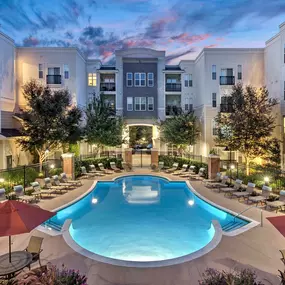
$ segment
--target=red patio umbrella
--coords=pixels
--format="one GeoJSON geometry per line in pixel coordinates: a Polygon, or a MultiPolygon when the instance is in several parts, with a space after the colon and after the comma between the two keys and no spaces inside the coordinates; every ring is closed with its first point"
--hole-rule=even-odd
{"type": "Polygon", "coordinates": [[[11,263],[11,236],[29,232],[56,214],[55,212],[51,212],[29,204],[12,200],[5,201],[7,202],[0,203],[0,237],[9,236],[9,260],[11,263]]]}

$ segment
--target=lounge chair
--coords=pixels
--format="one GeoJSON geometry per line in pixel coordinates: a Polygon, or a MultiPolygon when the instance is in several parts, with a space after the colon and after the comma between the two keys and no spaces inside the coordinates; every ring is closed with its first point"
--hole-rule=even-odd
{"type": "Polygon", "coordinates": [[[104,167],[103,163],[98,163],[98,165],[99,169],[105,173],[106,174],[113,174],[114,172],[114,171],[107,169],[104,167]]]}
{"type": "Polygon", "coordinates": [[[195,172],[196,166],[192,165],[191,165],[188,170],[189,171],[187,171],[184,173],[180,174],[180,177],[190,177],[188,176],[193,175],[197,174],[195,172]]]}
{"type": "Polygon", "coordinates": [[[248,182],[247,186],[245,191],[240,191],[234,192],[232,193],[232,197],[237,197],[239,201],[241,197],[242,198],[244,199],[247,198],[253,193],[255,186],[255,184],[250,182],[248,182]]]}
{"type": "Polygon", "coordinates": [[[3,188],[1,188],[0,191],[0,202],[6,201],[7,200],[6,196],[5,192],[6,193],[5,189],[3,188]]]}
{"type": "Polygon", "coordinates": [[[222,187],[221,186],[220,191],[224,193],[225,197],[228,194],[232,195],[232,193],[237,191],[241,188],[242,184],[242,180],[236,179],[233,187],[222,187]]]}
{"type": "Polygon", "coordinates": [[[122,172],[122,170],[121,169],[117,167],[115,162],[110,162],[110,168],[115,172],[122,172]]]}
{"type": "Polygon", "coordinates": [[[166,173],[171,173],[177,170],[179,165],[178,163],[173,163],[172,167],[165,170],[166,173]]]}
{"type": "Polygon", "coordinates": [[[126,171],[127,172],[132,171],[132,165],[125,162],[122,162],[122,166],[125,172],[126,171]]]}
{"type": "Polygon", "coordinates": [[[59,178],[58,175],[53,175],[52,177],[53,181],[53,185],[59,187],[63,187],[63,189],[67,189],[65,190],[72,188],[74,188],[75,185],[74,184],[62,183],[61,183],[59,178]]]}
{"type": "Polygon", "coordinates": [[[57,186],[53,185],[52,186],[51,179],[48,177],[44,179],[44,189],[47,189],[55,191],[57,194],[58,190],[61,194],[63,189],[64,191],[65,189],[65,187],[61,186],[57,186]]]}
{"type": "Polygon", "coordinates": [[[285,190],[281,190],[279,194],[280,194],[279,200],[273,201],[266,201],[266,207],[268,207],[276,209],[276,213],[279,211],[277,210],[282,210],[282,207],[285,206],[285,190]]]}
{"type": "Polygon", "coordinates": [[[164,169],[164,162],[163,161],[159,161],[158,166],[158,170],[161,171],[164,169]]]}
{"type": "Polygon", "coordinates": [[[45,194],[50,195],[55,193],[57,191],[53,189],[41,189],[39,182],[35,181],[36,182],[32,182],[31,185],[34,191],[34,192],[31,194],[37,198],[38,197],[42,198],[42,194],[45,194]]]}
{"type": "Polygon", "coordinates": [[[95,178],[93,177],[97,174],[88,172],[87,171],[85,166],[81,166],[80,170],[81,169],[82,178],[95,178]]]}
{"type": "Polygon", "coordinates": [[[225,175],[222,178],[221,182],[211,183],[210,183],[206,186],[209,188],[215,189],[219,189],[218,193],[219,191],[220,193],[220,189],[223,188],[227,188],[229,187],[227,183],[228,183],[228,181],[229,177],[225,175]]]}
{"type": "Polygon", "coordinates": [[[82,184],[83,183],[79,180],[72,180],[68,179],[66,173],[61,173],[60,176],[60,182],[70,184],[76,186],[81,186],[82,184]]]}
{"type": "Polygon", "coordinates": [[[256,207],[258,204],[259,203],[265,203],[266,199],[270,196],[270,192],[272,191],[272,187],[266,186],[264,185],[262,188],[262,194],[258,196],[250,196],[247,201],[251,201],[252,203],[256,203],[256,207]]]}
{"type": "Polygon", "coordinates": [[[211,187],[211,184],[214,183],[220,183],[222,179],[222,175],[219,171],[216,175],[217,176],[213,179],[205,179],[201,182],[204,183],[207,188],[207,186],[211,187]]]}
{"type": "Polygon", "coordinates": [[[190,174],[190,178],[198,180],[203,180],[205,177],[205,173],[206,169],[204,168],[200,168],[198,174],[190,174]]]}
{"type": "Polygon", "coordinates": [[[92,165],[89,165],[89,169],[90,169],[89,173],[92,173],[96,175],[94,176],[105,176],[104,172],[100,170],[97,170],[94,164],[90,164],[92,165]]]}
{"type": "MultiPolygon", "coordinates": [[[[25,250],[30,253],[31,253],[32,257],[32,263],[39,261],[39,264],[41,268],[40,254],[43,250],[41,248],[43,240],[43,237],[31,236],[29,243],[26,249],[25,250]]],[[[29,268],[30,270],[30,265],[29,268]]]]}
{"type": "Polygon", "coordinates": [[[179,175],[178,176],[182,174],[185,174],[187,171],[189,165],[187,164],[183,164],[181,170],[176,171],[171,174],[175,175],[179,175]]]}
{"type": "Polygon", "coordinates": [[[31,202],[35,200],[35,197],[26,195],[24,194],[24,190],[22,185],[16,185],[18,186],[14,186],[14,191],[16,195],[17,199],[27,202],[31,202]]]}

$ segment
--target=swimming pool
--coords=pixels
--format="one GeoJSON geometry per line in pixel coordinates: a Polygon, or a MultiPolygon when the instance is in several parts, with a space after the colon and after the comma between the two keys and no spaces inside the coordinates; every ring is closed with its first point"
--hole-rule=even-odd
{"type": "Polygon", "coordinates": [[[215,231],[212,221],[216,219],[224,230],[235,230],[248,224],[249,222],[211,205],[193,193],[185,182],[169,181],[161,177],[145,175],[119,177],[116,181],[97,182],[96,187],[85,197],[73,204],[61,210],[50,220],[50,224],[62,226],[66,219],[72,219],[72,223],[69,229],[69,234],[76,244],[90,252],[108,259],[137,262],[148,262],[170,260],[189,255],[202,249],[214,239],[215,231]]]}

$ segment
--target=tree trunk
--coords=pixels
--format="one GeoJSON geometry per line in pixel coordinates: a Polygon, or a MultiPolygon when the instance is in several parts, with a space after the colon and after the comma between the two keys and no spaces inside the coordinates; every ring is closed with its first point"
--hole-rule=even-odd
{"type": "Polygon", "coordinates": [[[250,173],[249,172],[250,168],[249,170],[249,161],[247,157],[245,157],[246,165],[246,174],[248,177],[250,173]]]}
{"type": "Polygon", "coordinates": [[[42,173],[43,167],[44,158],[41,154],[39,157],[39,172],[42,173]]]}

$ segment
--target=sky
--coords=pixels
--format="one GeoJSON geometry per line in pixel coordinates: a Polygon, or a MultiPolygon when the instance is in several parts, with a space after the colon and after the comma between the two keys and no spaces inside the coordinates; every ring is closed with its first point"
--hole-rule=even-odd
{"type": "Polygon", "coordinates": [[[168,63],[175,64],[182,59],[194,59],[201,50],[206,47],[264,47],[266,41],[277,33],[279,24],[285,21],[285,0],[102,0],[0,0],[0,30],[15,40],[16,44],[20,46],[60,46],[64,47],[77,46],[87,57],[99,59],[106,64],[114,64],[114,50],[125,48],[143,47],[166,51],[168,63]]]}

